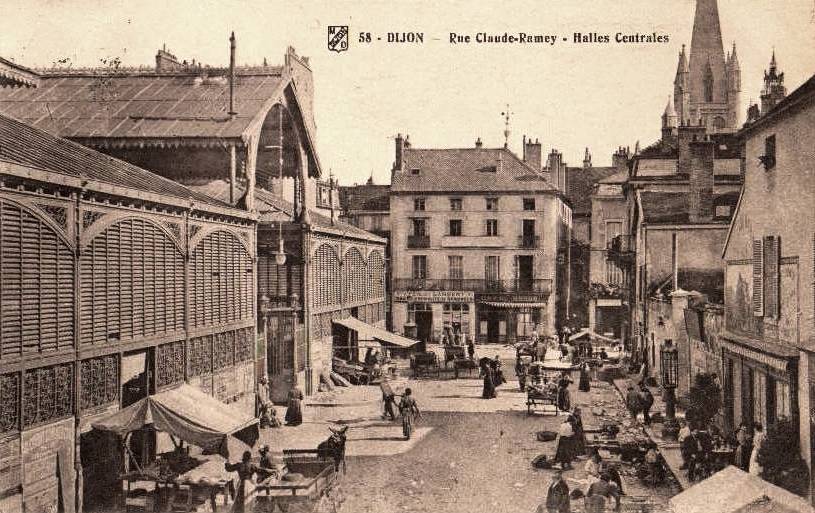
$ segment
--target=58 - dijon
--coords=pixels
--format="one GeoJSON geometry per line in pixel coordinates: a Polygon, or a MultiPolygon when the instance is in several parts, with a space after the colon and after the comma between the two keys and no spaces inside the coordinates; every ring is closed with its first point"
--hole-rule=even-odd
{"type": "MultiPolygon", "coordinates": [[[[387,43],[424,44],[424,32],[388,32],[385,39],[387,43]]],[[[359,43],[371,43],[374,38],[370,32],[360,32],[358,40],[359,43]]],[[[383,37],[374,37],[378,41],[382,41],[383,37]]]]}

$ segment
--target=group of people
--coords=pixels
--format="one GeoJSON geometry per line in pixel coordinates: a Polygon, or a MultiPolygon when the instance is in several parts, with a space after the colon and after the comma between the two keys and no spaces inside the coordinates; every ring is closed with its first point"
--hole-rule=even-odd
{"type": "Polygon", "coordinates": [[[259,450],[259,460],[256,465],[252,460],[252,454],[249,450],[244,452],[240,462],[236,463],[225,462],[225,470],[232,472],[236,472],[238,476],[236,489],[233,482],[229,482],[229,492],[234,502],[232,513],[243,513],[246,511],[247,499],[251,494],[250,484],[252,479],[255,475],[263,479],[277,472],[275,464],[271,457],[268,445],[262,445],[259,450]]]}
{"type": "MultiPolygon", "coordinates": [[[[406,388],[401,396],[398,406],[399,413],[402,419],[403,435],[406,439],[410,438],[412,431],[413,423],[416,417],[420,417],[421,415],[417,402],[413,396],[411,388],[406,388]]],[[[396,415],[394,410],[397,394],[392,390],[385,378],[380,386],[383,397],[383,405],[384,409],[382,418],[396,421],[396,415]]]]}
{"type": "Polygon", "coordinates": [[[502,365],[498,355],[494,359],[482,358],[479,363],[481,375],[483,379],[482,399],[492,399],[497,397],[497,387],[506,382],[502,369],[502,365]]]}
{"type": "MultiPolygon", "coordinates": [[[[711,471],[714,464],[714,451],[717,444],[723,444],[720,434],[713,432],[714,428],[703,430],[682,420],[678,438],[680,445],[683,464],[680,468],[687,471],[687,477],[691,482],[711,471]]],[[[762,424],[757,422],[742,422],[734,436],[736,447],[733,456],[733,464],[739,468],[754,475],[760,475],[762,468],[758,461],[758,454],[766,439],[762,424]]]]}
{"type": "MultiPolygon", "coordinates": [[[[615,510],[619,510],[621,506],[620,498],[623,493],[622,480],[618,470],[614,467],[605,463],[599,453],[595,451],[589,458],[585,465],[589,485],[583,495],[585,513],[605,513],[608,503],[613,501],[615,510]]],[[[537,513],[570,513],[573,493],[563,478],[562,470],[555,470],[546,495],[545,502],[538,507],[537,513]]]]}
{"type": "MultiPolygon", "coordinates": [[[[256,397],[256,412],[259,419],[261,428],[278,428],[283,425],[277,416],[277,412],[271,400],[268,378],[262,376],[258,381],[256,397]]],[[[286,425],[295,426],[302,424],[303,418],[303,413],[302,402],[304,399],[304,395],[301,389],[297,386],[296,379],[288,393],[288,397],[286,413],[284,420],[286,425]]]]}
{"type": "Polygon", "coordinates": [[[654,403],[654,397],[652,393],[645,383],[641,382],[638,388],[631,386],[628,387],[625,400],[626,406],[632,419],[636,419],[641,411],[645,425],[651,425],[651,419],[650,411],[654,403]]]}

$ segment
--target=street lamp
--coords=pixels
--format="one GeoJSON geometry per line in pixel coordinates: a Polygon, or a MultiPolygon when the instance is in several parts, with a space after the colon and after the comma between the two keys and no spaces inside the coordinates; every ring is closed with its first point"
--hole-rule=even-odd
{"type": "Polygon", "coordinates": [[[674,440],[678,439],[679,426],[675,416],[675,390],[677,386],[678,376],[678,352],[671,339],[665,339],[664,343],[661,350],[661,369],[662,385],[665,392],[666,414],[666,419],[663,425],[662,432],[663,438],[674,440]]]}

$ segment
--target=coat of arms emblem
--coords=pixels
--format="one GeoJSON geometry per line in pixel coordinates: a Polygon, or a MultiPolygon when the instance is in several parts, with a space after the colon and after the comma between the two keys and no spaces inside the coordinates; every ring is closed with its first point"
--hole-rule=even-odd
{"type": "Polygon", "coordinates": [[[348,42],[349,26],[328,26],[328,49],[339,53],[348,49],[348,42]]]}

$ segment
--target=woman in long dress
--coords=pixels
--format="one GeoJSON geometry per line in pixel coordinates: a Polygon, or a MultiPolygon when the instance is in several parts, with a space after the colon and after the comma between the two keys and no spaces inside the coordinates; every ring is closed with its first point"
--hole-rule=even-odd
{"type": "Polygon", "coordinates": [[[569,411],[571,406],[570,399],[570,394],[567,386],[573,382],[565,371],[558,381],[557,407],[562,411],[569,411]]]}
{"type": "Polygon", "coordinates": [[[572,425],[574,433],[573,446],[573,452],[575,457],[585,455],[586,451],[586,440],[582,420],[581,411],[579,407],[575,407],[572,412],[573,421],[572,425]]]}
{"type": "Polygon", "coordinates": [[[766,439],[766,435],[763,430],[761,423],[756,422],[754,425],[753,446],[749,463],[749,473],[759,477],[763,469],[758,461],[758,455],[760,450],[766,439]]]}
{"type": "Polygon", "coordinates": [[[735,436],[738,445],[735,451],[734,462],[737,467],[745,471],[749,471],[749,464],[753,449],[752,438],[748,424],[747,422],[742,422],[735,436]]]}
{"type": "Polygon", "coordinates": [[[496,397],[496,393],[494,379],[494,375],[492,369],[489,364],[483,366],[482,370],[483,372],[483,385],[482,398],[487,399],[491,399],[496,397]]]}
{"type": "Polygon", "coordinates": [[[579,385],[578,389],[583,392],[587,392],[590,391],[590,381],[589,370],[590,368],[588,363],[583,363],[580,369],[579,385]]]}
{"type": "Polygon", "coordinates": [[[294,426],[300,425],[303,419],[302,404],[304,397],[303,393],[295,384],[288,393],[288,405],[285,417],[285,421],[287,425],[294,426]]]}
{"type": "Polygon", "coordinates": [[[573,437],[574,433],[571,414],[566,420],[560,424],[556,441],[556,447],[555,462],[561,464],[561,469],[567,469],[571,468],[571,463],[574,458],[573,449],[573,437]]]}

